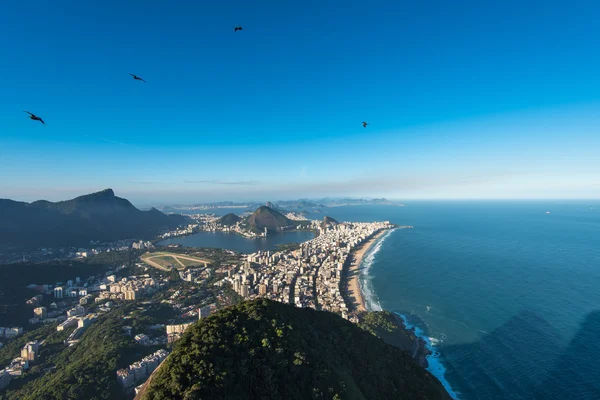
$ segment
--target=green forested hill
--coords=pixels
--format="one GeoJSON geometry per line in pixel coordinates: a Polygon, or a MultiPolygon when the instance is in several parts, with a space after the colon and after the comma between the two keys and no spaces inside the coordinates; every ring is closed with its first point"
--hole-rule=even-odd
{"type": "Polygon", "coordinates": [[[450,399],[441,384],[428,372],[416,364],[410,354],[386,343],[381,339],[332,313],[298,308],[262,298],[225,309],[191,327],[177,343],[173,352],[156,373],[140,397],[144,399],[393,399],[450,399]]]}
{"type": "Polygon", "coordinates": [[[232,226],[238,223],[242,218],[233,213],[229,213],[221,217],[218,221],[218,223],[225,226],[232,226]]]}

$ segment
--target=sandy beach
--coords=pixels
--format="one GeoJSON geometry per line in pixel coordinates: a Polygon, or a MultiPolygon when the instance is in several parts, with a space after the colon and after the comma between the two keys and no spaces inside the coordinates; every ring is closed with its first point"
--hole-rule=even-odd
{"type": "Polygon", "coordinates": [[[379,238],[385,234],[388,230],[382,230],[363,243],[350,254],[351,262],[348,268],[347,281],[347,299],[349,302],[348,306],[350,310],[355,310],[360,312],[367,311],[364,302],[360,289],[359,278],[359,273],[360,265],[365,255],[371,247],[379,238]]]}

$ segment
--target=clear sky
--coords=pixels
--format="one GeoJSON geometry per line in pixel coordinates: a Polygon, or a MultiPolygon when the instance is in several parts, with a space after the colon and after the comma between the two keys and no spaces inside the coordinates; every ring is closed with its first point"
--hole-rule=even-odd
{"type": "Polygon", "coordinates": [[[0,15],[0,196],[19,200],[62,199],[110,187],[119,195],[138,203],[189,202],[336,196],[384,196],[395,199],[428,198],[600,198],[600,1],[322,1],[137,1],[33,1],[4,3],[0,15]],[[46,125],[28,119],[25,109],[44,118],[46,125]],[[127,73],[136,73],[149,83],[134,81],[127,73]],[[238,24],[244,31],[233,33],[238,24]]]}

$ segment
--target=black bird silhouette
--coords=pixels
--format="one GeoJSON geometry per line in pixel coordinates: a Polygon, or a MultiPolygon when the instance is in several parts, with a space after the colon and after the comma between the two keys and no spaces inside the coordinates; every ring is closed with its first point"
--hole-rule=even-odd
{"type": "Polygon", "coordinates": [[[363,121],[362,124],[364,128],[366,128],[368,124],[368,123],[363,121]]]}
{"type": "Polygon", "coordinates": [[[148,83],[145,80],[138,76],[134,74],[129,73],[129,75],[131,75],[132,76],[134,80],[139,80],[145,82],[143,83],[148,83]]]}
{"type": "Polygon", "coordinates": [[[237,32],[239,29],[240,31],[244,29],[240,26],[239,26],[234,28],[234,32],[237,32]]]}
{"type": "Polygon", "coordinates": [[[25,112],[31,115],[30,116],[29,118],[32,120],[40,121],[41,123],[45,125],[43,119],[28,111],[23,111],[25,112]]]}

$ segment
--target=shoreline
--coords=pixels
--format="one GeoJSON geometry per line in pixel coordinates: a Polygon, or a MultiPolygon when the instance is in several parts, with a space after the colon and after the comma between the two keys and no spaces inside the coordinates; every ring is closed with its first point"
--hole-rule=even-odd
{"type": "Polygon", "coordinates": [[[347,304],[349,311],[359,312],[359,313],[367,311],[364,298],[360,286],[359,277],[360,279],[360,267],[366,254],[377,241],[389,230],[383,229],[376,233],[351,252],[349,256],[348,265],[345,278],[345,291],[347,304]]]}

